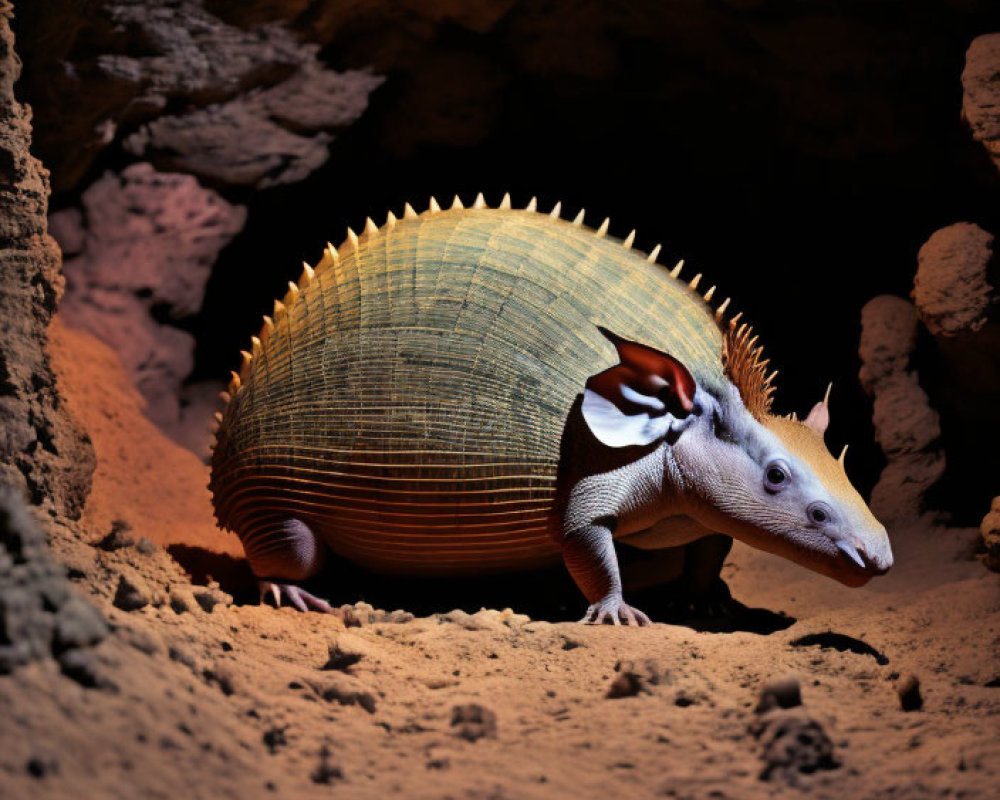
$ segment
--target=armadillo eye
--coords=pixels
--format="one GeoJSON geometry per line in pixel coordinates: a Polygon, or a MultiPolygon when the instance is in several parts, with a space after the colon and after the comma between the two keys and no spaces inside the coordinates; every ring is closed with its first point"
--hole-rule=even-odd
{"type": "Polygon", "coordinates": [[[787,466],[782,462],[776,461],[770,463],[765,470],[765,488],[772,493],[780,491],[789,483],[789,472],[787,466]]]}
{"type": "Polygon", "coordinates": [[[832,518],[832,513],[825,504],[816,502],[810,505],[807,511],[810,520],[818,524],[822,524],[827,522],[832,518]]]}

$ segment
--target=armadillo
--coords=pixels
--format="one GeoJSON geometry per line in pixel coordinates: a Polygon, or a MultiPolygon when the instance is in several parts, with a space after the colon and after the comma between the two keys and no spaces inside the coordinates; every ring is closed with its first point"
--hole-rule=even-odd
{"type": "Polygon", "coordinates": [[[302,582],[319,572],[329,551],[376,572],[433,576],[526,570],[562,560],[590,605],[583,621],[644,624],[648,617],[625,602],[615,541],[645,550],[685,553],[683,571],[693,592],[712,592],[733,537],[854,587],[887,570],[893,561],[888,536],[823,441],[829,418],[828,395],[803,419],[771,413],[774,377],[749,326],[728,313],[729,299],[714,307],[715,286],[702,293],[700,273],[689,280],[657,262],[659,246],[647,255],[634,250],[634,231],[623,240],[609,236],[607,219],[595,230],[583,224],[584,212],[564,221],[559,204],[550,212],[512,208],[509,197],[490,209],[480,196],[468,208],[457,198],[447,210],[434,201],[419,215],[410,205],[379,228],[372,220],[305,270],[264,322],[229,386],[214,445],[210,486],[219,525],[238,534],[262,592],[301,609],[330,610],[327,601],[302,589],[302,582]]]}

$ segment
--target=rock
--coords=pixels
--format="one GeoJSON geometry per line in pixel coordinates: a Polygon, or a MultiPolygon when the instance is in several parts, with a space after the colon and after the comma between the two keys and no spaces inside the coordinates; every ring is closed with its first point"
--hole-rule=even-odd
{"type": "Polygon", "coordinates": [[[244,94],[231,101],[153,120],[123,140],[125,149],[137,157],[150,159],[163,169],[192,173],[212,184],[265,188],[300,181],[326,162],[333,137],[327,130],[346,127],[364,112],[369,95],[384,79],[363,71],[337,73],[327,69],[316,60],[317,45],[300,45],[301,66],[290,78],[271,87],[244,94]]]}
{"type": "Polygon", "coordinates": [[[974,224],[959,223],[937,230],[919,250],[918,265],[912,296],[921,319],[931,333],[937,336],[951,336],[979,331],[987,322],[987,312],[996,299],[996,293],[987,278],[987,272],[994,257],[994,237],[974,224]]]}
{"type": "Polygon", "coordinates": [[[202,166],[211,172],[239,174],[238,165],[254,164],[259,174],[266,163],[270,178],[303,171],[302,152],[308,153],[309,130],[346,125],[364,110],[368,92],[381,81],[365,73],[335,73],[317,59],[318,44],[306,44],[283,24],[254,25],[246,29],[226,22],[206,10],[201,0],[182,0],[169,4],[123,0],[107,0],[90,14],[82,16],[69,1],[53,0],[41,14],[25,8],[23,28],[35,35],[29,36],[33,99],[50,112],[40,151],[56,174],[60,192],[76,186],[100,151],[119,144],[118,127],[140,131],[127,137],[129,149],[169,163],[184,162],[193,171],[202,166]],[[210,108],[223,109],[242,124],[209,128],[197,115],[210,108]],[[87,17],[87,54],[74,52],[75,30],[87,17]],[[69,109],[59,98],[78,97],[78,108],[69,109]],[[254,113],[234,113],[229,105],[249,106],[254,113]],[[245,154],[239,154],[241,139],[247,144],[245,154]],[[211,164],[213,150],[218,153],[217,166],[211,164]],[[198,134],[177,138],[177,131],[198,134]],[[44,35],[54,26],[60,35],[44,35]]]}
{"type": "Polygon", "coordinates": [[[494,712],[478,704],[456,705],[452,711],[451,726],[454,730],[455,735],[470,742],[474,742],[481,738],[496,738],[497,730],[496,716],[494,712]]]}
{"type": "Polygon", "coordinates": [[[99,613],[71,590],[64,569],[50,558],[44,534],[26,507],[18,492],[0,484],[0,675],[8,673],[27,662],[95,644],[107,635],[107,627],[99,613]]]}
{"type": "Polygon", "coordinates": [[[980,528],[984,553],[984,562],[987,567],[995,571],[1000,571],[1000,497],[995,497],[992,502],[990,510],[983,519],[980,528]]]}
{"type": "Polygon", "coordinates": [[[908,712],[921,710],[923,707],[923,700],[920,688],[920,682],[918,677],[912,673],[903,677],[896,686],[896,690],[899,698],[902,710],[908,712]]]}
{"type": "Polygon", "coordinates": [[[873,420],[877,440],[888,462],[872,492],[871,506],[876,515],[886,523],[903,523],[915,521],[923,511],[926,493],[943,475],[946,462],[940,444],[941,429],[938,417],[920,383],[911,363],[916,345],[919,316],[913,305],[898,297],[882,295],[868,302],[862,310],[862,330],[859,352],[862,363],[859,375],[863,388],[873,399],[873,420]]]}
{"type": "Polygon", "coordinates": [[[347,635],[341,635],[328,645],[328,658],[326,662],[320,669],[345,671],[363,659],[368,651],[367,645],[359,638],[347,635]]]}
{"type": "Polygon", "coordinates": [[[197,606],[193,593],[188,587],[180,586],[175,586],[170,589],[168,597],[168,602],[171,609],[178,614],[190,612],[197,606]]]}
{"type": "Polygon", "coordinates": [[[230,696],[237,692],[238,688],[238,678],[230,665],[222,663],[217,663],[213,667],[203,669],[202,676],[205,680],[208,683],[217,685],[224,695],[230,696]]]}
{"type": "Polygon", "coordinates": [[[0,345],[0,476],[0,483],[26,492],[31,503],[72,519],[80,518],[96,461],[88,437],[74,420],[58,392],[46,349],[46,330],[64,291],[58,247],[48,234],[46,216],[49,193],[48,173],[31,153],[31,111],[15,99],[13,87],[22,72],[9,24],[13,11],[8,3],[0,9],[0,132],[0,319],[4,324],[0,345]]]}
{"type": "Polygon", "coordinates": [[[631,660],[617,662],[615,666],[616,675],[611,681],[606,696],[610,699],[615,699],[635,696],[643,692],[650,692],[652,686],[668,683],[672,683],[669,674],[662,670],[657,662],[651,658],[639,661],[631,660]]]}
{"type": "Polygon", "coordinates": [[[141,536],[136,543],[135,546],[136,551],[143,555],[149,556],[154,554],[159,548],[152,540],[145,536],[141,536]]]}
{"type": "Polygon", "coordinates": [[[204,588],[194,590],[192,594],[195,601],[206,613],[211,613],[217,605],[227,606],[232,604],[232,597],[216,588],[204,588]]]}
{"type": "Polygon", "coordinates": [[[789,677],[768,682],[761,688],[759,701],[754,713],[761,714],[776,708],[787,709],[802,705],[801,691],[799,681],[793,677],[789,677]]]}
{"type": "Polygon", "coordinates": [[[149,604],[151,599],[149,588],[138,574],[120,575],[113,602],[116,607],[129,612],[138,610],[149,604]]]}
{"type": "Polygon", "coordinates": [[[76,648],[62,653],[57,657],[62,673],[86,688],[99,688],[111,690],[115,690],[116,686],[111,680],[102,674],[97,659],[91,650],[82,648],[76,648]]]}
{"type": "Polygon", "coordinates": [[[158,172],[151,164],[139,163],[125,168],[119,175],[108,171],[82,194],[84,230],[74,233],[66,211],[57,212],[58,230],[75,242],[82,237],[83,245],[65,264],[68,287],[62,315],[68,324],[87,330],[115,349],[147,403],[146,415],[168,433],[181,424],[180,397],[182,383],[193,367],[194,338],[174,325],[199,311],[212,265],[219,251],[244,227],[246,209],[228,203],[216,193],[201,187],[192,176],[158,172]]]}
{"type": "Polygon", "coordinates": [[[762,745],[761,757],[764,764],[759,776],[761,780],[772,780],[778,778],[793,786],[798,784],[801,775],[838,768],[841,764],[835,757],[833,743],[818,722],[801,710],[774,709],[759,716],[750,729],[752,734],[762,745]]]}
{"type": "Polygon", "coordinates": [[[369,713],[374,713],[376,709],[376,701],[374,696],[371,692],[346,685],[343,680],[336,682],[324,684],[315,688],[322,699],[328,702],[335,702],[343,706],[359,706],[369,713]]]}
{"type": "Polygon", "coordinates": [[[174,661],[182,664],[192,670],[195,670],[197,665],[196,657],[186,645],[179,643],[174,643],[169,646],[168,651],[169,658],[174,661]]]}
{"type": "Polygon", "coordinates": [[[69,598],[57,614],[53,643],[53,649],[57,654],[65,650],[90,646],[99,643],[108,635],[109,629],[102,615],[92,606],[81,598],[74,595],[69,598]]]}
{"type": "Polygon", "coordinates": [[[100,549],[107,551],[112,551],[132,546],[135,542],[134,538],[128,535],[132,528],[131,524],[124,520],[117,519],[112,522],[112,526],[110,532],[98,542],[96,546],[100,549]]]}
{"type": "Polygon", "coordinates": [[[974,139],[982,144],[999,170],[1000,168],[1000,73],[997,68],[1000,63],[1000,34],[994,33],[980,36],[973,40],[967,51],[965,67],[961,76],[963,91],[962,116],[970,128],[974,139]]]}

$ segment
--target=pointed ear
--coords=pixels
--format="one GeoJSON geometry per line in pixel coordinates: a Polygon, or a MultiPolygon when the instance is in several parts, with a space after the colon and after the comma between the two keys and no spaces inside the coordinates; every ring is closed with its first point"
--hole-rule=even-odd
{"type": "Polygon", "coordinates": [[[694,408],[695,382],[687,368],[674,358],[658,350],[620,337],[601,327],[601,332],[615,345],[621,363],[589,378],[585,389],[582,410],[584,418],[595,437],[607,446],[618,447],[647,445],[666,437],[673,421],[688,416],[694,408]]]}
{"type": "Polygon", "coordinates": [[[817,433],[822,437],[825,433],[830,421],[829,408],[829,398],[833,383],[829,384],[823,400],[815,405],[802,423],[817,433]]]}

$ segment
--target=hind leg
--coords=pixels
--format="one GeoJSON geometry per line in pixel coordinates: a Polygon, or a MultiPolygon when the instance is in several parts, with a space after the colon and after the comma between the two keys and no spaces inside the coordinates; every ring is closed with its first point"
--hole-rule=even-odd
{"type": "Polygon", "coordinates": [[[242,540],[252,570],[257,578],[261,603],[270,594],[276,606],[280,606],[284,597],[299,611],[315,610],[330,613],[334,610],[325,599],[319,598],[304,590],[296,584],[313,576],[319,572],[326,560],[326,546],[303,521],[293,518],[281,520],[266,520],[242,540]]]}

